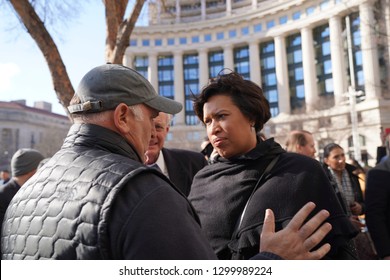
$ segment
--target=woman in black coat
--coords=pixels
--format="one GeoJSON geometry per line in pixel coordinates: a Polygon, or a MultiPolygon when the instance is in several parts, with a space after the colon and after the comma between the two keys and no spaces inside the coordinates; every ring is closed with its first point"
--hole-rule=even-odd
{"type": "Polygon", "coordinates": [[[256,136],[271,117],[269,105],[260,87],[251,81],[245,80],[238,74],[234,73],[220,75],[208,84],[195,99],[194,110],[201,121],[205,124],[209,140],[218,154],[210,165],[203,168],[194,178],[191,192],[189,198],[199,215],[203,229],[219,259],[249,259],[258,251],[260,235],[262,231],[265,209],[271,209],[275,212],[276,230],[284,228],[301,207],[309,201],[313,201],[319,209],[326,209],[331,213],[327,221],[332,225],[332,230],[320,245],[327,242],[331,245],[331,250],[325,258],[342,259],[354,257],[348,246],[350,239],[358,233],[344,213],[324,172],[318,162],[308,157],[286,152],[273,139],[263,140],[256,136]]]}

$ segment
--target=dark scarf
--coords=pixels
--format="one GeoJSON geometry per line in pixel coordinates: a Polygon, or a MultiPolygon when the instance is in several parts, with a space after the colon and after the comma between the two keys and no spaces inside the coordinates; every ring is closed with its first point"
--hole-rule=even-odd
{"type": "Polygon", "coordinates": [[[259,142],[255,148],[246,154],[238,157],[227,159],[217,156],[214,160],[213,164],[205,167],[195,176],[190,194],[189,199],[194,206],[202,222],[202,226],[211,241],[214,250],[217,251],[223,247],[231,237],[238,220],[249,197],[257,181],[270,161],[276,156],[285,152],[279,144],[272,139],[269,139],[265,141],[259,142]],[[208,214],[213,212],[213,216],[208,214]]]}

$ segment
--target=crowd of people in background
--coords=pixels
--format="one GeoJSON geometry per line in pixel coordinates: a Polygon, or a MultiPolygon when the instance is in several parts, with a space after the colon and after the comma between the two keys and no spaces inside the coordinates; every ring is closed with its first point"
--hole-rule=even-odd
{"type": "MultiPolygon", "coordinates": [[[[261,131],[271,116],[268,102],[259,86],[234,72],[220,74],[209,82],[194,99],[194,111],[205,127],[207,136],[198,152],[164,147],[172,116],[182,109],[181,104],[158,95],[148,81],[135,71],[124,66],[108,64],[93,68],[82,80],[68,108],[74,121],[62,148],[54,156],[45,159],[39,151],[32,149],[20,149],[11,157],[11,172],[3,169],[0,174],[1,259],[347,259],[390,259],[390,160],[388,156],[372,169],[362,168],[360,163],[351,157],[349,164],[343,148],[337,143],[330,143],[323,147],[320,162],[316,158],[316,139],[310,131],[294,130],[289,133],[284,148],[272,138],[268,139],[261,131]]],[[[390,134],[386,138],[387,155],[390,154],[390,134]]]]}

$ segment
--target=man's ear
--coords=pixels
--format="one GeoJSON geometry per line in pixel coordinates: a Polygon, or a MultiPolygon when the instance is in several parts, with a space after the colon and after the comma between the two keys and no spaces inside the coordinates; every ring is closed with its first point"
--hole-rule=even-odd
{"type": "Polygon", "coordinates": [[[130,129],[128,124],[132,119],[132,113],[128,106],[126,104],[122,103],[121,102],[116,108],[114,112],[114,124],[117,130],[122,134],[126,134],[128,133],[130,129]]]}

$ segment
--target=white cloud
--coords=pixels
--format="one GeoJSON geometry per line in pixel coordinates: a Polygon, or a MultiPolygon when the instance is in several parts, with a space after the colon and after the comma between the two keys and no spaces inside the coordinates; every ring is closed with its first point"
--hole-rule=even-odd
{"type": "Polygon", "coordinates": [[[20,68],[17,64],[13,63],[0,63],[0,92],[5,91],[11,88],[12,86],[12,79],[16,76],[21,72],[20,68]]]}

